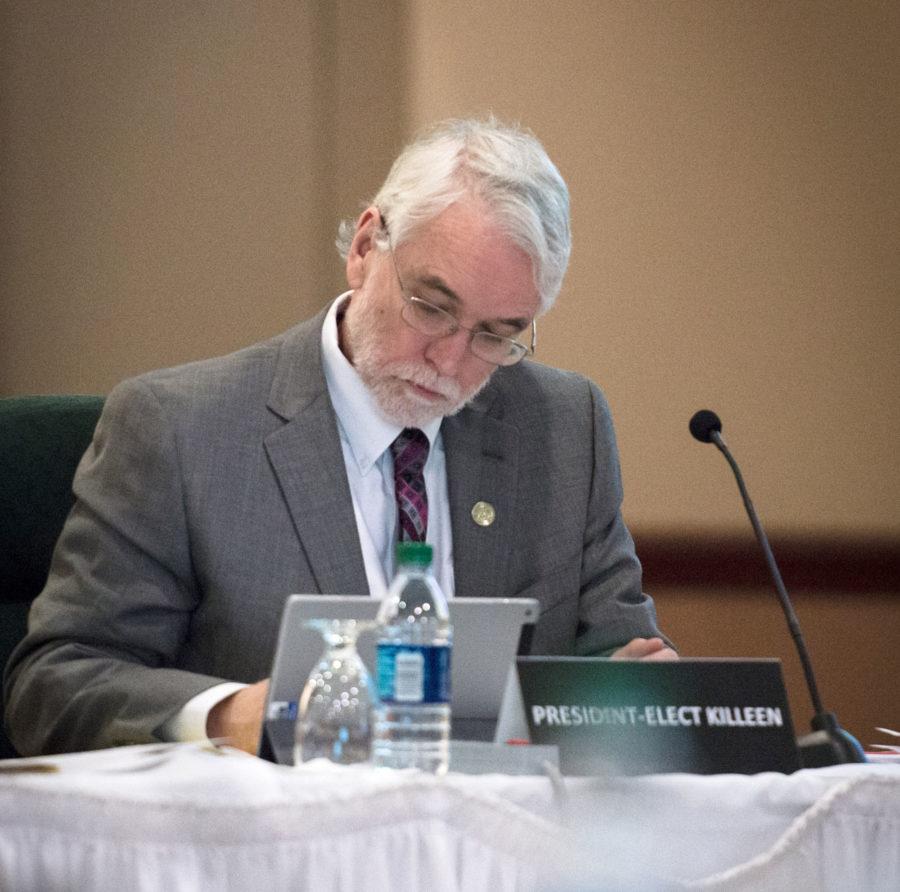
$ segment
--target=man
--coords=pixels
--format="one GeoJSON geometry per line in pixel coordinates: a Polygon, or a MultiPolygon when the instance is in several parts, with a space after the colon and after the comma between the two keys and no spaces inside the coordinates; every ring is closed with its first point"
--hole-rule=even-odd
{"type": "Polygon", "coordinates": [[[423,431],[428,540],[435,546],[438,578],[451,594],[533,596],[542,604],[533,647],[537,653],[603,653],[646,659],[674,658],[657,629],[651,600],[640,592],[640,566],[620,515],[621,489],[613,431],[605,400],[594,385],[578,376],[519,359],[534,350],[535,318],[550,307],[560,288],[570,249],[567,187],[533,136],[489,122],[465,121],[443,124],[403,151],[371,206],[339,238],[350,289],[322,313],[279,337],[226,357],[141,376],[114,389],[73,484],[77,500],[59,541],[46,588],[32,609],[28,636],[11,658],[5,681],[9,735],[21,753],[81,749],[158,739],[220,738],[252,751],[258,735],[269,667],[284,597],[291,592],[382,595],[393,571],[392,555],[398,522],[391,444],[406,428],[423,431]]]}

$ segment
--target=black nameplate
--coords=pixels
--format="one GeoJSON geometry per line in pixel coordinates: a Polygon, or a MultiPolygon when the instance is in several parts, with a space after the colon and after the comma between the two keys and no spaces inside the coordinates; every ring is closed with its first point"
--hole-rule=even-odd
{"type": "Polygon", "coordinates": [[[614,661],[600,658],[530,657],[517,659],[518,674],[531,742],[559,746],[561,769],[568,775],[663,773],[676,771],[704,774],[722,773],[793,772],[800,766],[779,660],[681,660],[677,662],[614,661]]]}

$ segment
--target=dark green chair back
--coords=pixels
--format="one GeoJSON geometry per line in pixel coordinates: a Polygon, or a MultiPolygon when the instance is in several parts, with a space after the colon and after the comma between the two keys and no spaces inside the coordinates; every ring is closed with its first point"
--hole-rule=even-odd
{"type": "MultiPolygon", "coordinates": [[[[103,405],[103,398],[98,396],[26,396],[0,399],[0,669],[4,667],[12,650],[25,634],[29,605],[46,583],[53,548],[74,500],[71,484],[76,467],[90,441],[103,405]]],[[[16,755],[0,724],[0,759],[16,755]]],[[[0,715],[4,699],[0,692],[0,715]]]]}

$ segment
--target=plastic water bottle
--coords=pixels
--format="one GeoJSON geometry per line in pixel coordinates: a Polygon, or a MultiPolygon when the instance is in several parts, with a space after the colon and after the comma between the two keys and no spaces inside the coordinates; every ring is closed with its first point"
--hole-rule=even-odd
{"type": "Polygon", "coordinates": [[[452,637],[446,598],[431,570],[432,546],[418,542],[402,542],[396,546],[397,571],[378,614],[379,627],[376,662],[378,701],[374,710],[372,760],[375,765],[396,768],[416,768],[439,775],[447,771],[449,760],[450,717],[450,677],[452,637]]]}

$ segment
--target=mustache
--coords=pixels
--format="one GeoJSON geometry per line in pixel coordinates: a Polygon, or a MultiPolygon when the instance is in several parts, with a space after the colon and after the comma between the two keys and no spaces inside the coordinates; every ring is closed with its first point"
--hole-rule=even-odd
{"type": "Polygon", "coordinates": [[[393,376],[406,380],[439,394],[448,401],[456,402],[462,398],[462,389],[455,379],[442,376],[433,370],[414,362],[393,363],[386,371],[393,376]]]}

